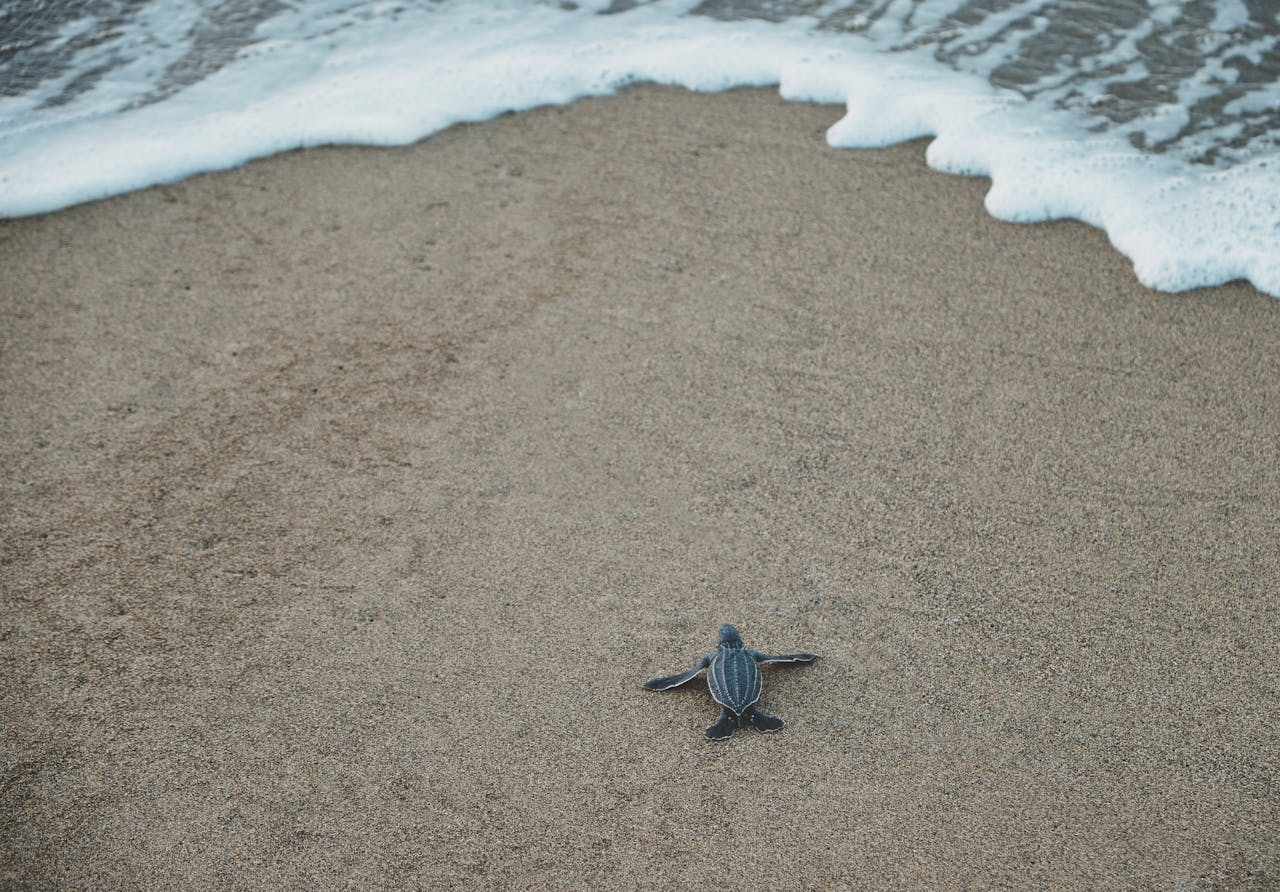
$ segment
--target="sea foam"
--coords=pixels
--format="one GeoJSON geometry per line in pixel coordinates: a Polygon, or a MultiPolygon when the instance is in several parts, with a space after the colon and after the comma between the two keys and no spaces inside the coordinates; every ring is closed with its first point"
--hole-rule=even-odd
{"type": "MultiPolygon", "coordinates": [[[[1147,286],[1172,292],[1246,278],[1263,291],[1280,297],[1280,162],[1263,155],[1220,169],[1138,149],[1123,128],[1093,133],[1078,118],[993,85],[982,75],[945,66],[923,50],[887,53],[875,36],[817,30],[812,19],[797,17],[782,22],[726,21],[687,15],[691,2],[660,2],[602,16],[603,2],[569,11],[537,2],[450,3],[386,15],[378,4],[317,0],[258,23],[253,42],[216,71],[157,99],[158,72],[187,50],[192,5],[181,0],[153,0],[152,13],[165,21],[132,47],[131,63],[69,101],[49,101],[67,82],[0,98],[0,216],[33,215],[295,148],[328,144],[403,145],[460,122],[610,93],[636,81],[675,85],[698,91],[776,85],[787,100],[843,104],[847,112],[827,133],[832,147],[864,149],[931,135],[926,161],[941,172],[991,177],[986,208],[999,219],[1024,223],[1071,217],[1104,229],[1147,286]]],[[[1186,121],[1175,102],[1143,117],[1144,135],[1174,132],[1186,121]]],[[[67,41],[92,23],[72,21],[64,26],[67,41]]],[[[1277,95],[1260,88],[1250,102],[1277,95]]]]}

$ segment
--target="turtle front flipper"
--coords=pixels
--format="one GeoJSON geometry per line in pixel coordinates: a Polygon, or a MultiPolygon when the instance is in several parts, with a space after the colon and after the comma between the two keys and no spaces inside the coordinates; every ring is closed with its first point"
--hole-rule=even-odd
{"type": "Polygon", "coordinates": [[[721,715],[717,722],[707,729],[706,735],[709,740],[725,740],[732,737],[738,725],[738,716],[727,708],[722,707],[721,715]]]}
{"type": "Polygon", "coordinates": [[[752,706],[744,715],[755,730],[764,733],[773,733],[782,730],[785,726],[785,722],[780,718],[766,714],[752,706]]]}
{"type": "Polygon", "coordinates": [[[697,665],[682,673],[652,679],[644,683],[643,687],[648,690],[655,691],[662,691],[678,687],[687,683],[692,680],[710,664],[712,654],[703,657],[697,665]]]}
{"type": "Polygon", "coordinates": [[[762,653],[758,651],[751,651],[757,662],[762,664],[769,663],[785,663],[810,662],[817,659],[817,655],[810,653],[799,653],[772,655],[762,653]]]}

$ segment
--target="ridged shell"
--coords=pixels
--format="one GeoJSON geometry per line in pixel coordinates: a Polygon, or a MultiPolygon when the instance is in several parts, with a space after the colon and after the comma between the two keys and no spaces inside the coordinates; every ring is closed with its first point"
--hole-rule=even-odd
{"type": "Polygon", "coordinates": [[[762,688],[762,674],[754,657],[749,651],[741,648],[722,648],[714,656],[707,672],[708,685],[713,699],[721,705],[740,715],[749,707],[758,701],[762,688]]]}

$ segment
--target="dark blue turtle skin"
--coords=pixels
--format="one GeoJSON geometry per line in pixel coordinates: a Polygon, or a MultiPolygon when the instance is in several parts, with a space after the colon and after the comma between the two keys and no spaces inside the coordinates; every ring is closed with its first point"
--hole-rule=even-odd
{"type": "Polygon", "coordinates": [[[744,718],[755,730],[767,733],[779,731],[786,725],[781,719],[762,712],[756,706],[762,691],[763,679],[760,666],[767,663],[782,662],[810,662],[818,658],[813,653],[770,655],[746,648],[736,628],[729,623],[721,626],[719,646],[715,652],[705,655],[694,667],[681,673],[649,680],[643,685],[645,689],[653,691],[669,690],[684,685],[706,669],[708,686],[713,698],[721,707],[721,715],[717,722],[707,729],[706,736],[713,740],[723,740],[731,737],[744,718]]]}

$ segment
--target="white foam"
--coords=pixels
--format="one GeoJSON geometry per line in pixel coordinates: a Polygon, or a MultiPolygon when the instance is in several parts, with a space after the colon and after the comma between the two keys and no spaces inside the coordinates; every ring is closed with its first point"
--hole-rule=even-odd
{"type": "MultiPolygon", "coordinates": [[[[1074,217],[1104,229],[1147,286],[1173,291],[1244,278],[1280,297],[1280,166],[1261,158],[1224,170],[1198,170],[1182,161],[1140,153],[1126,139],[1131,132],[1164,139],[1186,124],[1184,107],[1172,104],[1108,135],[1093,134],[1049,106],[991,87],[983,77],[946,68],[922,52],[886,54],[870,39],[814,32],[811,21],[727,23],[683,15],[692,2],[663,2],[615,15],[593,15],[591,7],[571,14],[539,3],[445,4],[388,18],[346,0],[316,1],[263,24],[258,42],[231,65],[162,101],[125,110],[155,83],[156,72],[182,53],[185,30],[170,27],[171,41],[141,56],[125,72],[64,106],[36,112],[37,95],[0,100],[0,214],[12,216],[40,213],[298,147],[334,143],[402,145],[459,122],[612,92],[629,83],[648,80],[703,91],[776,84],[789,100],[844,103],[847,113],[828,133],[830,145],[846,148],[880,146],[922,136],[935,136],[926,158],[936,170],[992,177],[986,207],[998,218],[1021,222],[1074,217]]],[[[163,0],[155,9],[178,19],[193,14],[189,1],[163,0]]],[[[1219,17],[1228,26],[1242,14],[1228,3],[1219,17]]],[[[1276,94],[1261,86],[1247,101],[1262,103],[1276,94]]],[[[1016,13],[1035,12],[1040,0],[1027,0],[1016,13]]],[[[940,17],[954,0],[941,0],[932,13],[940,17]]],[[[849,207],[851,228],[860,210],[849,207]]]]}

